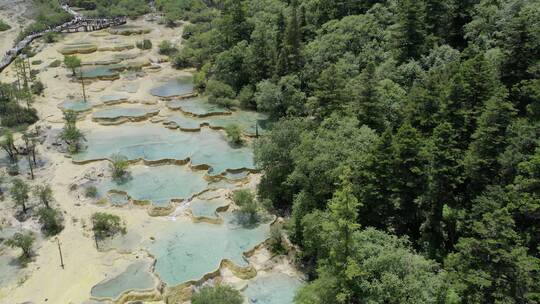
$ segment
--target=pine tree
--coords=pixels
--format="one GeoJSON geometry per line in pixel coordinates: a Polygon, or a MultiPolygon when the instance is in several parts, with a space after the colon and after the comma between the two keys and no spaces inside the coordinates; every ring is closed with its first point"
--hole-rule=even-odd
{"type": "Polygon", "coordinates": [[[246,20],[244,4],[244,0],[227,0],[224,5],[221,29],[220,30],[224,37],[225,42],[227,47],[231,47],[240,41],[249,39],[249,28],[246,20]]]}
{"type": "Polygon", "coordinates": [[[292,0],[291,5],[291,16],[290,16],[285,29],[285,40],[283,44],[283,47],[288,60],[288,64],[287,73],[296,72],[300,68],[301,60],[300,48],[301,44],[301,31],[298,20],[298,5],[297,0],[292,0]]]}
{"type": "Polygon", "coordinates": [[[425,53],[426,47],[427,34],[425,18],[425,5],[424,1],[410,0],[405,0],[398,6],[399,12],[397,27],[395,32],[396,38],[396,48],[399,49],[399,60],[402,62],[418,58],[425,53]]]}
{"type": "Polygon", "coordinates": [[[393,204],[397,207],[397,212],[394,225],[399,235],[409,235],[412,240],[416,241],[419,236],[419,231],[421,223],[420,210],[417,200],[425,187],[425,171],[424,173],[425,160],[421,152],[423,144],[422,140],[418,131],[408,123],[406,123],[400,127],[395,135],[392,143],[393,161],[393,178],[390,184],[393,204]]]}
{"type": "Polygon", "coordinates": [[[360,226],[357,222],[358,220],[358,210],[361,204],[353,194],[352,185],[350,178],[350,169],[346,169],[341,177],[341,188],[336,191],[331,199],[328,203],[329,216],[327,221],[323,222],[323,228],[328,237],[324,238],[329,242],[329,255],[323,263],[326,269],[332,272],[338,280],[337,285],[338,292],[337,299],[339,303],[348,303],[352,300],[351,287],[353,283],[348,275],[349,270],[357,268],[356,262],[352,259],[354,245],[353,234],[359,230],[360,226]]]}
{"type": "MultiPolygon", "coordinates": [[[[427,143],[425,151],[428,161],[426,173],[427,175],[427,188],[420,201],[425,214],[425,220],[421,227],[422,239],[430,256],[439,260],[445,255],[445,251],[453,245],[453,240],[445,240],[445,230],[452,230],[453,223],[450,223],[449,227],[445,227],[443,212],[444,208],[456,208],[460,196],[457,192],[461,182],[461,158],[462,152],[458,147],[457,138],[457,134],[450,123],[443,123],[436,127],[430,139],[427,143]]],[[[447,234],[454,235],[452,231],[447,234]]]]}
{"type": "Polygon", "coordinates": [[[499,155],[504,152],[507,142],[506,135],[506,131],[515,113],[515,111],[511,103],[505,100],[505,96],[501,96],[493,98],[488,101],[484,110],[478,121],[478,127],[472,137],[473,141],[468,150],[464,160],[465,170],[467,176],[468,192],[469,198],[473,198],[481,192],[486,186],[497,182],[500,165],[497,160],[499,155]]]}

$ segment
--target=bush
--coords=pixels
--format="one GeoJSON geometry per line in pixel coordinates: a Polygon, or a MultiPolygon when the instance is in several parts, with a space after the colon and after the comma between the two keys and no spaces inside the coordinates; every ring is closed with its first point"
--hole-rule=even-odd
{"type": "Polygon", "coordinates": [[[275,254],[282,254],[286,252],[286,250],[283,245],[282,240],[282,228],[279,226],[272,226],[270,232],[270,237],[268,241],[268,245],[271,252],[275,254]]]}
{"type": "Polygon", "coordinates": [[[102,239],[107,237],[111,237],[119,233],[126,234],[126,229],[119,216],[111,214],[101,212],[97,212],[92,215],[91,220],[93,225],[92,230],[97,240],[98,239],[102,239]]]}
{"type": "Polygon", "coordinates": [[[225,131],[229,140],[233,143],[237,145],[241,145],[243,142],[241,135],[242,135],[242,131],[239,125],[235,124],[230,124],[225,127],[225,131]]]}
{"type": "Polygon", "coordinates": [[[61,60],[55,60],[48,65],[50,66],[48,67],[55,68],[60,66],[62,62],[61,60]]]}
{"type": "Polygon", "coordinates": [[[46,32],[48,33],[44,34],[43,38],[46,43],[53,43],[57,41],[57,34],[54,32],[46,32]]]}
{"type": "Polygon", "coordinates": [[[0,20],[0,32],[5,31],[11,29],[11,26],[10,26],[2,20],[0,20]]]}
{"type": "Polygon", "coordinates": [[[53,191],[50,185],[46,184],[39,184],[41,185],[37,185],[34,189],[34,196],[38,199],[40,203],[42,203],[45,207],[50,208],[50,203],[54,200],[54,196],[53,191]]]}
{"type": "Polygon", "coordinates": [[[63,219],[61,212],[56,209],[44,207],[41,207],[37,212],[43,233],[47,236],[53,236],[61,232],[64,228],[62,223],[63,219]]]}
{"type": "Polygon", "coordinates": [[[1,105],[0,106],[1,125],[5,127],[14,127],[22,125],[27,125],[35,123],[38,119],[37,111],[32,108],[29,109],[25,107],[21,107],[16,101],[11,101],[1,105]]]}
{"type": "Polygon", "coordinates": [[[258,213],[259,207],[254,195],[252,192],[246,189],[241,190],[233,191],[233,200],[240,208],[239,212],[241,216],[240,220],[242,224],[246,224],[249,225],[257,223],[259,221],[259,217],[258,213]]]}
{"type": "Polygon", "coordinates": [[[165,40],[161,42],[158,47],[159,49],[159,54],[164,55],[170,56],[177,52],[177,50],[175,46],[169,41],[167,40],[165,40]]]}
{"type": "Polygon", "coordinates": [[[232,87],[225,83],[215,80],[209,80],[206,87],[206,91],[208,95],[208,102],[216,104],[226,107],[230,107],[234,105],[235,101],[234,99],[236,95],[232,87]]]}
{"type": "Polygon", "coordinates": [[[240,91],[237,97],[238,100],[241,107],[245,109],[256,109],[256,105],[254,97],[254,89],[249,85],[245,85],[240,91]]]}
{"type": "Polygon", "coordinates": [[[192,66],[191,61],[191,57],[183,50],[182,50],[174,56],[172,62],[172,66],[177,69],[181,69],[186,68],[192,66]]]}
{"type": "Polygon", "coordinates": [[[30,63],[33,65],[39,65],[43,63],[43,61],[41,60],[34,60],[30,63]]]}
{"type": "Polygon", "coordinates": [[[243,304],[243,298],[239,291],[236,290],[229,286],[220,285],[215,287],[204,287],[197,293],[192,296],[191,303],[194,304],[243,304]]]}
{"type": "Polygon", "coordinates": [[[68,13],[63,10],[60,5],[58,1],[36,1],[38,14],[35,19],[36,21],[28,26],[22,31],[18,34],[17,40],[19,41],[23,39],[30,34],[40,32],[54,26],[59,25],[71,20],[72,16],[68,13]]]}
{"type": "Polygon", "coordinates": [[[42,94],[44,90],[44,86],[42,82],[38,80],[35,80],[31,85],[31,90],[34,95],[40,95],[42,94]]]}
{"type": "Polygon", "coordinates": [[[98,194],[97,188],[94,186],[90,186],[85,189],[85,197],[90,198],[96,198],[98,194]]]}
{"type": "Polygon", "coordinates": [[[36,237],[30,232],[26,233],[16,233],[9,239],[4,243],[8,246],[14,248],[16,247],[21,249],[22,253],[19,258],[20,264],[25,264],[30,261],[32,254],[32,246],[36,237]]]}
{"type": "Polygon", "coordinates": [[[127,173],[127,169],[129,164],[127,157],[123,155],[119,154],[114,154],[110,157],[111,161],[110,168],[111,168],[113,179],[121,179],[125,177],[127,173]]]}
{"type": "Polygon", "coordinates": [[[136,43],[137,48],[144,50],[152,49],[152,43],[149,39],[145,39],[142,41],[140,41],[136,43]]]}

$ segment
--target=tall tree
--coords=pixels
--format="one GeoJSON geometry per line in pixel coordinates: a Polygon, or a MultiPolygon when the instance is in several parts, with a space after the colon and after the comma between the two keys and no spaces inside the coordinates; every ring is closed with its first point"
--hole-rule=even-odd
{"type": "Polygon", "coordinates": [[[425,19],[426,17],[425,1],[405,0],[400,3],[398,10],[398,20],[395,31],[396,39],[396,48],[400,51],[398,56],[401,62],[404,62],[410,59],[416,59],[423,55],[427,49],[427,27],[425,19]]]}
{"type": "Polygon", "coordinates": [[[515,114],[515,111],[511,103],[505,100],[505,95],[498,98],[493,98],[488,101],[485,109],[479,119],[478,123],[478,127],[472,137],[473,141],[470,145],[464,160],[465,172],[467,177],[468,193],[469,197],[473,198],[481,192],[489,184],[497,183],[500,177],[498,173],[500,169],[498,158],[505,149],[507,144],[506,131],[511,121],[515,114]]]}

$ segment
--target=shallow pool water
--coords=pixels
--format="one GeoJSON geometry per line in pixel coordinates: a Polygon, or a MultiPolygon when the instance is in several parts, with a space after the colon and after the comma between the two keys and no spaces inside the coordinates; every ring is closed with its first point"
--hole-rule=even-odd
{"type": "Polygon", "coordinates": [[[137,159],[143,159],[148,161],[171,160],[182,160],[191,159],[191,164],[196,166],[205,165],[210,167],[208,173],[213,175],[222,173],[228,169],[254,168],[253,159],[253,152],[249,146],[235,148],[230,145],[223,134],[210,129],[204,128],[199,132],[182,132],[168,129],[156,124],[127,124],[105,127],[93,130],[82,130],[86,138],[87,148],[80,153],[73,156],[74,160],[78,162],[105,159],[116,153],[120,153],[132,160],[137,159]]]}
{"type": "Polygon", "coordinates": [[[70,110],[77,112],[82,112],[89,111],[93,106],[93,104],[87,101],[81,100],[69,100],[63,102],[59,104],[59,108],[63,110],[63,111],[70,110]]]}
{"type": "Polygon", "coordinates": [[[150,107],[138,105],[133,105],[128,107],[113,107],[97,111],[92,114],[93,119],[102,120],[112,120],[122,118],[143,118],[148,116],[158,114],[159,110],[153,107],[150,107]]]}
{"type": "Polygon", "coordinates": [[[167,98],[189,94],[193,92],[193,76],[181,76],[174,79],[168,81],[163,84],[152,89],[149,91],[152,95],[160,97],[167,98]]]}
{"type": "Polygon", "coordinates": [[[94,286],[91,290],[91,296],[97,298],[107,298],[116,299],[124,292],[132,290],[146,290],[154,288],[155,284],[155,279],[151,273],[149,272],[151,264],[149,261],[144,261],[137,261],[127,267],[127,269],[114,278],[102,282],[94,286]]]}
{"type": "Polygon", "coordinates": [[[119,72],[116,70],[122,67],[118,64],[112,64],[110,65],[104,65],[88,66],[83,68],[82,71],[82,77],[85,78],[100,78],[107,77],[105,78],[115,77],[119,75],[119,72]]]}
{"type": "Polygon", "coordinates": [[[301,287],[302,281],[298,279],[282,273],[270,273],[255,278],[250,281],[244,293],[248,299],[248,303],[253,304],[293,304],[296,291],[301,287]]]}
{"type": "Polygon", "coordinates": [[[171,199],[185,199],[203,191],[208,187],[208,183],[204,178],[203,173],[194,171],[186,166],[169,165],[153,166],[136,165],[129,168],[129,177],[122,181],[106,180],[98,185],[98,191],[103,195],[111,190],[126,192],[131,198],[140,201],[147,201],[159,206],[164,206],[168,205],[171,199]]]}
{"type": "Polygon", "coordinates": [[[122,94],[111,94],[109,95],[104,95],[100,97],[100,101],[106,104],[111,103],[115,103],[125,101],[129,98],[128,97],[122,94]]]}
{"type": "Polygon", "coordinates": [[[209,273],[217,269],[221,260],[225,258],[240,266],[248,266],[242,254],[251,249],[266,239],[269,232],[269,224],[262,224],[254,228],[245,228],[232,223],[232,219],[227,219],[225,224],[218,225],[205,223],[194,223],[190,220],[185,218],[179,218],[175,221],[165,221],[160,225],[162,234],[149,244],[149,251],[157,260],[155,267],[155,271],[163,281],[169,285],[176,285],[187,281],[201,279],[205,273],[209,273]]]}
{"type": "Polygon", "coordinates": [[[230,203],[226,199],[222,198],[210,199],[204,199],[194,198],[190,203],[190,209],[193,216],[198,217],[203,217],[207,218],[214,219],[218,217],[217,213],[217,209],[226,206],[230,203]]]}
{"type": "Polygon", "coordinates": [[[230,114],[229,110],[221,106],[209,103],[205,97],[194,97],[194,98],[174,100],[168,102],[167,105],[170,109],[175,110],[180,110],[185,113],[193,115],[202,117],[216,115],[230,114]]]}
{"type": "Polygon", "coordinates": [[[263,134],[265,131],[265,126],[267,118],[264,114],[250,111],[236,111],[228,115],[216,115],[205,117],[195,117],[187,115],[183,113],[176,113],[172,114],[167,118],[167,122],[177,126],[181,129],[188,130],[198,130],[205,124],[215,128],[219,128],[223,129],[232,124],[237,124],[245,134],[252,135],[263,134]]]}

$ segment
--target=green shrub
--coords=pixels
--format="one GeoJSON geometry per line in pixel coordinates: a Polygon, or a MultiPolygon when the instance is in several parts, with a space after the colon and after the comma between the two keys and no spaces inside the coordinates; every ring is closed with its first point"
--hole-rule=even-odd
{"type": "Polygon", "coordinates": [[[240,91],[237,97],[238,100],[241,107],[245,109],[256,109],[256,104],[254,98],[254,90],[252,86],[248,85],[245,85],[240,91]]]}
{"type": "Polygon", "coordinates": [[[46,43],[53,43],[57,41],[57,34],[54,32],[48,32],[42,36],[44,37],[43,38],[46,43]]]}
{"type": "Polygon", "coordinates": [[[197,293],[192,296],[191,303],[194,304],[243,304],[243,298],[239,291],[236,290],[229,286],[220,285],[215,287],[204,287],[197,293]]]}
{"type": "Polygon", "coordinates": [[[112,154],[110,158],[111,162],[110,166],[112,173],[113,179],[119,180],[125,177],[127,173],[127,169],[129,164],[128,159],[126,156],[119,154],[112,154]]]}
{"type": "Polygon", "coordinates": [[[92,215],[91,220],[93,225],[92,229],[97,240],[98,239],[102,239],[107,237],[111,237],[119,233],[126,234],[126,229],[124,224],[121,220],[119,216],[111,214],[101,212],[97,212],[92,215]]]}
{"type": "Polygon", "coordinates": [[[38,80],[35,80],[31,85],[31,90],[34,95],[40,95],[42,94],[44,90],[44,86],[42,82],[38,80]]]}
{"type": "Polygon", "coordinates": [[[55,60],[49,64],[49,67],[54,68],[59,67],[62,63],[62,61],[60,60],[55,60]]]}
{"type": "Polygon", "coordinates": [[[235,103],[234,99],[236,95],[232,87],[225,83],[215,80],[209,80],[206,85],[206,91],[208,95],[208,102],[216,104],[226,107],[232,107],[235,103]]]}
{"type": "Polygon", "coordinates": [[[149,39],[145,39],[142,41],[140,41],[136,43],[136,47],[140,49],[145,50],[152,49],[152,43],[149,39]]]}
{"type": "Polygon", "coordinates": [[[85,197],[90,198],[96,198],[98,194],[97,188],[94,186],[90,186],[85,189],[85,197]]]}
{"type": "Polygon", "coordinates": [[[282,240],[282,228],[279,226],[272,226],[270,232],[270,237],[268,241],[268,245],[271,252],[275,254],[282,254],[286,252],[286,250],[283,245],[282,240]]]}
{"type": "Polygon", "coordinates": [[[2,20],[0,20],[0,32],[5,31],[11,29],[11,26],[10,26],[2,20]]]}
{"type": "Polygon", "coordinates": [[[30,232],[26,233],[16,233],[9,239],[4,243],[8,246],[14,248],[19,248],[23,251],[19,258],[19,262],[24,265],[29,262],[32,256],[32,246],[36,237],[30,232]]]}
{"type": "Polygon", "coordinates": [[[175,46],[169,41],[167,40],[165,40],[161,42],[158,47],[159,49],[159,54],[164,55],[170,56],[177,52],[177,50],[175,46]]]}
{"type": "Polygon", "coordinates": [[[241,145],[243,142],[241,135],[242,135],[242,130],[238,124],[230,124],[225,127],[225,131],[228,138],[231,142],[237,145],[241,145]]]}
{"type": "Polygon", "coordinates": [[[251,225],[257,223],[260,219],[258,212],[259,210],[259,206],[255,198],[254,194],[250,191],[246,189],[241,189],[243,190],[238,190],[233,192],[233,198],[232,198],[236,205],[240,207],[239,214],[240,212],[240,220],[241,224],[247,225],[251,225]]]}
{"type": "Polygon", "coordinates": [[[53,236],[61,232],[64,227],[62,223],[63,219],[62,215],[60,211],[52,208],[42,207],[37,212],[43,233],[47,236],[53,236]]]}

